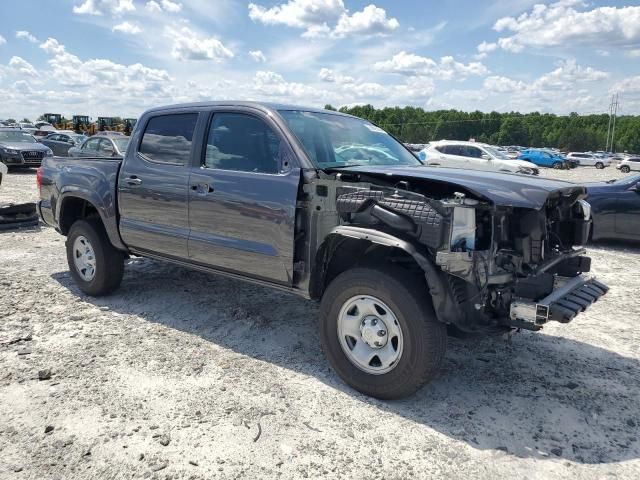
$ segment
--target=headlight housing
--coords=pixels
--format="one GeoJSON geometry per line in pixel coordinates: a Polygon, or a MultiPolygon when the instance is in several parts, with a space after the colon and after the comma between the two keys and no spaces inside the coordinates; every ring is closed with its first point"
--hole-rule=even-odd
{"type": "Polygon", "coordinates": [[[53,153],[51,149],[47,149],[49,150],[45,151],[45,156],[48,157],[52,157],[53,155],[53,153]]]}

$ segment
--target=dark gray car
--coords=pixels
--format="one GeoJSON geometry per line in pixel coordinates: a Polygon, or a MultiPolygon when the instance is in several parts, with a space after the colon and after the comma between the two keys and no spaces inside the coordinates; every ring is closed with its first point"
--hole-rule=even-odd
{"type": "Polygon", "coordinates": [[[0,128],[0,161],[9,167],[36,167],[40,165],[44,157],[53,156],[52,150],[48,147],[38,142],[32,135],[17,128],[0,128]]]}
{"type": "Polygon", "coordinates": [[[114,135],[106,136],[93,136],[84,141],[80,146],[73,147],[68,150],[68,156],[73,157],[103,157],[122,158],[126,152],[129,142],[129,137],[121,135],[114,135]]]}
{"type": "Polygon", "coordinates": [[[65,133],[53,133],[40,140],[40,143],[50,148],[55,156],[68,156],[68,152],[70,148],[81,145],[87,138],[86,135],[65,133]]]}
{"type": "MultiPolygon", "coordinates": [[[[384,130],[362,119],[335,112],[282,105],[227,101],[178,105],[149,110],[138,120],[124,159],[88,158],[78,161],[58,157],[44,161],[39,177],[41,218],[65,236],[70,275],[82,291],[92,296],[112,293],[122,282],[126,256],[134,254],[243,280],[320,301],[319,338],[331,365],[346,382],[363,393],[385,399],[407,396],[433,377],[443,363],[448,328],[476,335],[519,329],[539,330],[550,321],[568,322],[607,292],[607,287],[588,275],[591,260],[583,254],[592,220],[585,187],[556,180],[493,172],[427,167],[384,130]],[[348,157],[343,153],[356,149],[358,156],[348,157]]],[[[217,308],[215,295],[198,301],[205,311],[217,308]]],[[[534,360],[531,369],[539,368],[545,359],[534,360]]],[[[140,285],[129,281],[128,289],[140,285]]]]}

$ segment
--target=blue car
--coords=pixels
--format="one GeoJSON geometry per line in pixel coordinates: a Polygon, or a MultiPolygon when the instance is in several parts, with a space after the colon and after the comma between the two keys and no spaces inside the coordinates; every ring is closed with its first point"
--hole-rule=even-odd
{"type": "Polygon", "coordinates": [[[539,149],[526,149],[518,157],[518,159],[528,161],[542,167],[548,167],[558,169],[571,168],[564,157],[551,151],[539,149]]]}

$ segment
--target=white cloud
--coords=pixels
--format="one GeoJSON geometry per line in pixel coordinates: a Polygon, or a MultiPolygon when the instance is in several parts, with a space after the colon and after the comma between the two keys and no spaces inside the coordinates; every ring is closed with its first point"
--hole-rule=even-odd
{"type": "Polygon", "coordinates": [[[9,67],[19,74],[24,75],[30,77],[38,77],[39,75],[36,69],[28,62],[22,58],[17,56],[13,56],[9,62],[9,67]]]}
{"type": "Polygon", "coordinates": [[[0,36],[0,45],[2,45],[6,44],[6,40],[1,34],[0,36]]]}
{"type": "Polygon", "coordinates": [[[350,84],[355,83],[355,79],[353,77],[344,75],[338,74],[332,70],[327,68],[322,68],[319,73],[319,77],[323,82],[345,84],[350,84]]]}
{"type": "Polygon", "coordinates": [[[262,63],[266,62],[266,58],[264,54],[261,50],[254,50],[256,51],[251,51],[249,52],[249,56],[255,61],[260,63],[261,61],[262,63]]]}
{"type": "Polygon", "coordinates": [[[123,91],[144,93],[146,90],[150,93],[157,91],[160,86],[172,81],[167,71],[147,67],[139,63],[128,65],[119,64],[107,59],[92,59],[85,61],[67,51],[65,46],[52,37],[39,46],[52,57],[48,62],[51,67],[50,74],[53,80],[64,86],[81,87],[90,87],[98,84],[102,85],[100,92],[111,90],[122,93],[123,91]]]}
{"type": "Polygon", "coordinates": [[[565,103],[572,98],[577,99],[583,95],[579,94],[579,85],[596,82],[609,78],[609,74],[592,68],[579,66],[574,59],[558,62],[557,68],[552,71],[542,75],[530,83],[501,76],[488,76],[483,83],[484,90],[490,93],[512,94],[508,97],[519,100],[536,98],[553,99],[565,103]],[[575,92],[575,95],[568,95],[568,91],[575,92]]]}
{"type": "Polygon", "coordinates": [[[625,52],[626,56],[634,58],[640,57],[640,49],[632,49],[625,52]]]}
{"type": "Polygon", "coordinates": [[[80,15],[102,15],[102,12],[98,8],[96,4],[95,0],[87,0],[80,5],[73,7],[73,12],[80,15]]]}
{"type": "Polygon", "coordinates": [[[361,11],[355,12],[352,16],[345,13],[342,14],[333,32],[335,36],[341,37],[351,35],[377,35],[390,33],[399,27],[399,22],[394,18],[388,18],[385,10],[374,5],[370,4],[361,11]]]}
{"type": "Polygon", "coordinates": [[[373,65],[376,71],[388,73],[395,73],[410,76],[422,76],[438,78],[446,80],[457,78],[465,78],[472,75],[485,75],[489,73],[488,69],[480,62],[473,62],[466,64],[455,61],[453,57],[449,56],[442,57],[439,62],[427,57],[423,57],[418,55],[402,51],[389,60],[377,62],[373,65]]]}
{"type": "Polygon", "coordinates": [[[153,0],[146,2],[145,8],[149,11],[156,13],[158,13],[162,12],[162,8],[159,3],[153,0]]]}
{"type": "Polygon", "coordinates": [[[162,8],[166,11],[171,13],[175,13],[180,12],[182,8],[182,4],[168,0],[161,0],[162,8]]]}
{"type": "Polygon", "coordinates": [[[212,60],[217,62],[234,57],[232,51],[225,47],[221,41],[213,37],[208,38],[199,36],[188,27],[185,26],[178,29],[171,27],[165,27],[165,36],[173,41],[171,56],[176,59],[181,60],[212,60]]]}
{"type": "Polygon", "coordinates": [[[137,34],[142,32],[142,29],[136,24],[126,21],[116,25],[112,29],[112,31],[117,32],[121,32],[127,34],[137,34]]]}
{"type": "Polygon", "coordinates": [[[615,83],[611,88],[611,92],[630,93],[636,94],[636,93],[640,94],[640,75],[637,76],[626,78],[615,83]]]}
{"type": "Polygon", "coordinates": [[[542,76],[534,82],[533,87],[536,89],[546,89],[569,90],[575,88],[576,83],[592,82],[605,79],[610,75],[606,72],[597,70],[591,67],[582,67],[578,65],[575,59],[571,59],[564,61],[560,61],[556,69],[542,76]]]}
{"type": "Polygon", "coordinates": [[[478,46],[477,44],[477,48],[478,54],[474,56],[477,59],[482,59],[487,57],[489,53],[495,51],[498,47],[499,46],[495,43],[489,43],[485,41],[481,42],[478,46]]]}
{"type": "Polygon", "coordinates": [[[249,16],[254,22],[258,22],[268,25],[284,25],[290,27],[304,29],[303,36],[308,38],[332,36],[337,37],[343,37],[351,35],[383,35],[391,32],[398,28],[399,22],[394,18],[388,18],[385,10],[372,4],[368,5],[361,11],[357,11],[352,14],[345,8],[343,0],[290,0],[286,3],[279,4],[269,8],[252,3],[248,6],[249,16]]]}
{"type": "Polygon", "coordinates": [[[85,0],[84,2],[73,7],[73,12],[79,15],[88,15],[99,16],[108,13],[115,16],[120,15],[127,12],[131,12],[137,10],[132,0],[85,0]]]}
{"type": "Polygon", "coordinates": [[[289,0],[288,2],[268,8],[252,3],[248,6],[249,12],[249,16],[253,21],[262,23],[266,25],[284,25],[297,28],[307,28],[336,22],[345,11],[343,0],[289,0]]]}
{"type": "Polygon", "coordinates": [[[32,43],[38,43],[38,39],[33,35],[30,32],[22,30],[23,31],[17,31],[16,34],[16,38],[23,39],[25,39],[32,43]]]}
{"type": "Polygon", "coordinates": [[[513,52],[520,52],[526,47],[544,47],[568,45],[592,45],[600,48],[607,45],[637,45],[640,41],[640,6],[616,7],[600,7],[584,11],[580,11],[588,5],[580,0],[562,0],[549,5],[538,4],[529,12],[516,17],[505,17],[498,20],[493,27],[497,32],[512,32],[509,36],[502,37],[498,41],[500,48],[513,52]]]}
{"type": "Polygon", "coordinates": [[[503,76],[490,76],[486,77],[483,83],[483,88],[489,91],[501,93],[510,93],[522,90],[527,86],[523,82],[514,80],[503,76]]]}

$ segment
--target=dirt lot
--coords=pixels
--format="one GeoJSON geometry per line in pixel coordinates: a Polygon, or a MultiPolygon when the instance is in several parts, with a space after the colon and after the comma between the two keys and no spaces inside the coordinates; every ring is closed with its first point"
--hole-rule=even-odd
{"type": "MultiPolygon", "coordinates": [[[[240,478],[310,478],[395,479],[437,477],[458,478],[640,478],[640,345],[639,322],[640,249],[603,245],[591,248],[596,274],[612,288],[608,295],[570,325],[551,324],[541,333],[522,332],[509,339],[451,340],[444,369],[438,379],[408,400],[382,403],[349,390],[328,368],[318,346],[315,304],[271,290],[143,259],[129,260],[121,290],[103,300],[86,297],[73,284],[67,270],[63,238],[50,228],[0,234],[0,479],[240,478]]],[[[0,189],[0,202],[36,200],[34,172],[10,174],[0,189]]],[[[587,168],[573,171],[543,173],[577,181],[620,176],[612,167],[603,171],[587,168]]]]}

